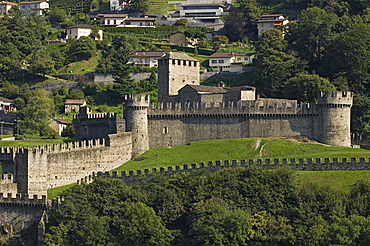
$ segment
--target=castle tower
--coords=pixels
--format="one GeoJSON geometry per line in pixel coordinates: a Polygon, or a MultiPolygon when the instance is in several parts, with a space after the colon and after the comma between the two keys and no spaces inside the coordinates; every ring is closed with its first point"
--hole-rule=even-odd
{"type": "Polygon", "coordinates": [[[132,132],[132,158],[136,157],[140,155],[149,149],[148,124],[147,113],[150,101],[149,95],[130,95],[125,97],[125,109],[126,131],[128,132],[132,132]]]}
{"type": "Polygon", "coordinates": [[[158,60],[158,102],[166,102],[170,101],[170,96],[174,96],[178,95],[178,91],[187,84],[199,85],[199,70],[200,62],[196,59],[189,56],[183,53],[170,52],[166,55],[158,60]]]}
{"type": "Polygon", "coordinates": [[[342,92],[338,91],[336,92],[321,92],[318,99],[318,104],[320,115],[319,134],[318,139],[322,142],[327,144],[336,146],[349,147],[351,146],[350,129],[351,111],[353,96],[351,92],[342,92]]]}

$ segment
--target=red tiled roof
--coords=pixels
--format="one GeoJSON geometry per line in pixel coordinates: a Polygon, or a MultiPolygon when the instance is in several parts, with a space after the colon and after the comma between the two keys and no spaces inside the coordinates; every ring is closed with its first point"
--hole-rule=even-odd
{"type": "Polygon", "coordinates": [[[7,1],[2,1],[1,0],[0,5],[12,5],[16,6],[19,4],[7,1]]]}
{"type": "Polygon", "coordinates": [[[47,2],[45,1],[31,1],[29,2],[21,2],[18,4],[31,4],[38,3],[47,2]]]}
{"type": "Polygon", "coordinates": [[[86,103],[86,101],[82,99],[67,99],[65,103],[66,104],[73,104],[84,105],[82,104],[86,103]]]}
{"type": "Polygon", "coordinates": [[[211,58],[230,58],[234,56],[249,56],[253,54],[251,53],[235,52],[217,52],[208,57],[211,58]]]}
{"type": "Polygon", "coordinates": [[[163,57],[166,53],[163,51],[136,51],[129,57],[163,57]]]}

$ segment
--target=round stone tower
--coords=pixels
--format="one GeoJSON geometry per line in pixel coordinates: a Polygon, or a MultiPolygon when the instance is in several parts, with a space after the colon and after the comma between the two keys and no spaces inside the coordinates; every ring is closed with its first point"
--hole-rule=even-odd
{"type": "Polygon", "coordinates": [[[132,157],[134,158],[140,155],[149,149],[148,124],[147,113],[150,101],[149,95],[129,95],[125,97],[125,111],[124,111],[126,123],[126,132],[132,132],[132,157]]]}
{"type": "Polygon", "coordinates": [[[321,92],[318,99],[318,105],[320,114],[319,121],[319,134],[318,139],[323,143],[336,146],[349,147],[351,146],[350,128],[351,115],[351,111],[353,96],[351,92],[344,92],[339,91],[335,92],[321,92]]]}

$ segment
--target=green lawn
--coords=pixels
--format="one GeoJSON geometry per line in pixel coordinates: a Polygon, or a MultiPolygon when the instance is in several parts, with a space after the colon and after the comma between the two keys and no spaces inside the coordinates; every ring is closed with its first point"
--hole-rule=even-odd
{"type": "Polygon", "coordinates": [[[148,1],[149,7],[147,12],[150,13],[160,13],[166,15],[168,15],[167,11],[174,11],[174,5],[172,4],[168,4],[168,0],[150,0],[148,1]]]}
{"type": "Polygon", "coordinates": [[[95,56],[88,60],[84,60],[76,62],[71,63],[60,69],[55,73],[57,74],[61,74],[74,73],[72,74],[79,73],[91,73],[95,71],[95,68],[98,64],[99,60],[101,56],[101,53],[100,53],[96,56],[95,56]]]}
{"type": "Polygon", "coordinates": [[[30,147],[35,146],[46,145],[63,143],[67,140],[61,139],[41,139],[39,140],[19,140],[9,141],[3,140],[5,141],[0,141],[0,147],[30,147]]]}
{"type": "MultiPolygon", "coordinates": [[[[111,171],[119,171],[142,170],[146,168],[163,167],[220,160],[232,159],[285,158],[341,158],[345,157],[349,158],[354,157],[359,158],[361,157],[370,158],[370,151],[362,149],[349,148],[329,146],[321,144],[309,142],[299,142],[295,140],[289,140],[282,138],[247,138],[245,139],[215,140],[193,142],[190,144],[171,147],[172,148],[164,147],[149,150],[142,155],[146,159],[139,161],[132,160],[111,171]]],[[[322,185],[328,185],[333,188],[347,192],[351,186],[357,180],[370,177],[370,171],[299,171],[297,174],[298,181],[302,183],[313,181],[318,182],[322,185]]],[[[51,199],[70,187],[71,185],[59,187],[48,190],[48,198],[51,199]]]]}
{"type": "Polygon", "coordinates": [[[297,179],[300,184],[308,183],[310,184],[314,183],[322,187],[330,187],[336,190],[341,191],[345,193],[349,193],[351,187],[359,180],[370,179],[370,170],[364,171],[297,171],[297,179]]]}
{"type": "Polygon", "coordinates": [[[286,140],[282,138],[246,138],[242,139],[216,140],[193,142],[189,145],[174,146],[170,148],[164,147],[149,150],[142,155],[144,160],[138,161],[131,160],[113,171],[122,171],[137,170],[156,167],[163,167],[220,160],[246,159],[289,158],[331,158],[335,157],[340,158],[346,157],[351,158],[370,157],[370,151],[362,149],[349,148],[329,146],[321,144],[308,142],[306,143],[293,140],[286,140]]]}
{"type": "Polygon", "coordinates": [[[75,185],[76,185],[76,183],[72,183],[72,184],[67,185],[54,188],[47,190],[47,199],[50,199],[51,200],[62,194],[63,192],[71,188],[75,185]]]}

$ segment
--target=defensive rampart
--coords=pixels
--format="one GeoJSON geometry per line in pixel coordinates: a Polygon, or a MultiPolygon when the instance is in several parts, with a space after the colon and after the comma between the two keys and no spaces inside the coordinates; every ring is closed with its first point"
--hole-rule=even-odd
{"type": "Polygon", "coordinates": [[[156,108],[152,107],[148,109],[149,144],[150,148],[179,145],[194,141],[217,139],[248,138],[249,137],[283,137],[303,135],[316,140],[318,139],[319,121],[319,112],[316,104],[303,104],[299,105],[294,101],[275,100],[257,101],[244,101],[224,103],[188,103],[184,104],[178,103],[169,103],[165,105],[161,104],[156,108]]]}
{"type": "MultiPolygon", "coordinates": [[[[272,170],[281,167],[286,167],[301,171],[331,171],[348,170],[352,171],[361,170],[370,170],[370,159],[368,158],[322,158],[298,158],[300,159],[292,158],[291,159],[285,158],[278,158],[274,159],[251,159],[215,161],[211,161],[207,163],[202,162],[200,163],[186,164],[173,167],[172,166],[132,171],[123,171],[119,173],[115,171],[111,173],[106,171],[105,175],[110,178],[120,179],[127,183],[138,177],[156,175],[169,175],[179,173],[205,169],[210,170],[214,170],[227,168],[250,167],[259,167],[272,170]]],[[[87,182],[92,180],[94,175],[81,179],[81,182],[87,182]]]]}
{"type": "Polygon", "coordinates": [[[121,165],[131,159],[132,148],[131,133],[128,132],[117,135],[110,135],[109,139],[91,140],[55,145],[42,146],[33,148],[1,148],[0,158],[3,168],[3,173],[8,173],[13,174],[18,193],[36,195],[46,195],[46,191],[51,188],[66,185],[74,182],[94,172],[111,170],[121,165]]]}
{"type": "Polygon", "coordinates": [[[29,199],[28,195],[16,194],[5,194],[5,196],[0,192],[0,227],[2,230],[0,237],[0,243],[3,243],[8,240],[8,245],[21,245],[32,246],[41,244],[44,234],[45,215],[47,204],[46,196],[39,198],[35,196],[29,199]]]}

